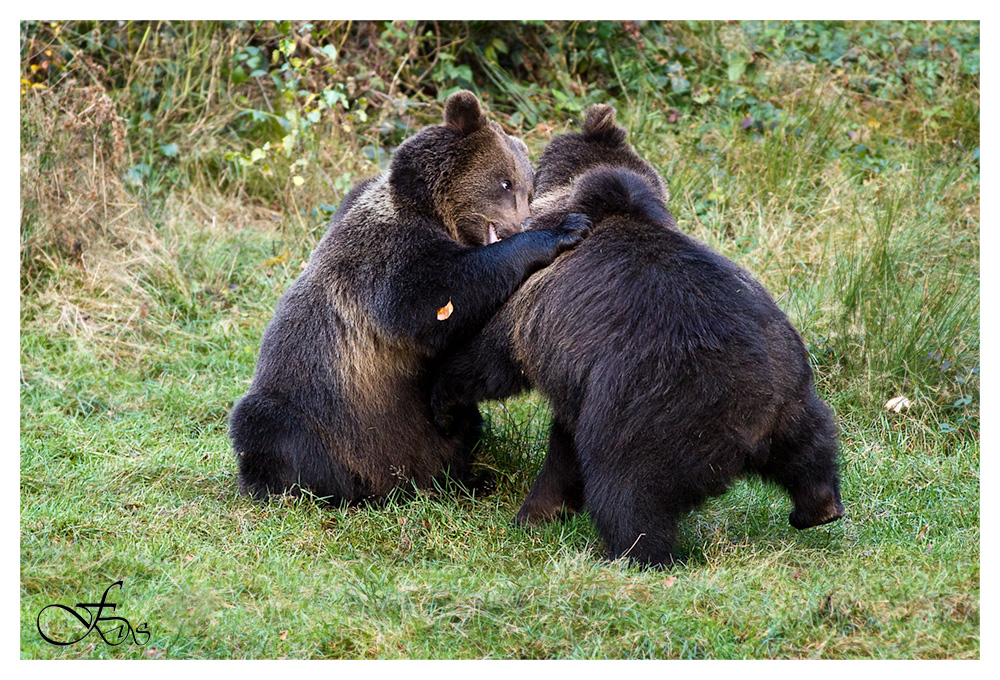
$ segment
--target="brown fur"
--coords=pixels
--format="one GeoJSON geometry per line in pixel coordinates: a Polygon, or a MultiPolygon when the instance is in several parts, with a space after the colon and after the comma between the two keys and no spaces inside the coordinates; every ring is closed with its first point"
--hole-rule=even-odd
{"type": "Polygon", "coordinates": [[[843,517],[836,466],[836,427],[829,409],[815,393],[806,352],[797,333],[763,287],[744,270],[678,230],[666,206],[666,183],[630,148],[610,106],[592,108],[581,131],[556,137],[544,152],[536,177],[536,193],[548,211],[535,219],[544,225],[570,211],[586,214],[593,223],[593,234],[580,246],[532,277],[466,347],[448,357],[439,371],[432,398],[441,425],[447,427],[452,405],[508,396],[533,386],[552,401],[553,417],[549,447],[543,467],[516,519],[520,523],[544,522],[586,506],[611,554],[654,566],[671,563],[677,518],[709,497],[723,493],[734,477],[753,472],[784,487],[795,504],[788,521],[799,530],[843,517]]]}
{"type": "Polygon", "coordinates": [[[237,455],[241,488],[255,497],[303,489],[337,503],[383,496],[399,485],[426,488],[448,470],[459,481],[474,483],[470,468],[481,422],[476,408],[465,409],[454,432],[444,436],[433,425],[428,403],[429,363],[457,342],[472,335],[532,271],[548,264],[560,251],[575,246],[587,233],[586,221],[576,215],[546,231],[521,232],[532,190],[532,175],[523,144],[510,138],[483,115],[476,97],[459,91],[446,102],[444,125],[427,127],[398,147],[385,173],[360,184],[345,198],[306,268],[281,300],[263,338],[257,368],[249,392],[234,406],[229,429],[237,455]],[[453,312],[440,321],[438,311],[451,303],[453,312]],[[503,240],[489,244],[492,233],[503,240]]]}

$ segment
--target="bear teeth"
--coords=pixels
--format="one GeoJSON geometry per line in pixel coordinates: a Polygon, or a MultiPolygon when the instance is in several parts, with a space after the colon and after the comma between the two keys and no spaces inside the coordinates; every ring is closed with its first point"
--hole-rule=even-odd
{"type": "Polygon", "coordinates": [[[490,223],[489,230],[488,243],[492,244],[497,242],[501,240],[498,236],[494,225],[490,223]]]}

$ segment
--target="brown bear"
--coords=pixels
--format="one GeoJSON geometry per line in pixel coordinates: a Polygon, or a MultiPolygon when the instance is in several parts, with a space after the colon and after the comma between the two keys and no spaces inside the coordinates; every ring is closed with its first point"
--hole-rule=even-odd
{"type": "Polygon", "coordinates": [[[795,504],[789,522],[799,530],[843,517],[837,472],[836,428],[830,409],[815,393],[807,355],[800,337],[765,289],[744,270],[679,230],[666,206],[667,187],[657,172],[631,149],[611,107],[598,105],[589,111],[581,133],[561,134],[546,147],[535,177],[537,225],[556,223],[568,213],[586,213],[593,226],[588,240],[530,278],[473,340],[443,361],[431,397],[439,425],[447,430],[452,409],[490,398],[504,398],[533,386],[551,401],[553,412],[549,446],[542,468],[515,520],[520,524],[542,522],[586,507],[610,553],[652,566],[672,563],[677,518],[709,497],[723,493],[735,477],[752,472],[783,486],[795,504]]]}
{"type": "Polygon", "coordinates": [[[303,490],[336,504],[382,497],[398,486],[426,488],[447,472],[461,483],[476,484],[469,467],[482,422],[475,407],[463,410],[452,433],[444,436],[435,428],[429,406],[429,363],[451,346],[473,335],[532,272],[550,263],[557,254],[578,244],[588,231],[586,219],[576,215],[548,230],[522,231],[532,193],[532,172],[525,146],[483,115],[476,96],[464,90],[447,99],[443,125],[428,126],[397,147],[385,172],[361,183],[345,198],[302,274],[282,297],[263,337],[257,367],[248,393],[234,405],[229,431],[237,458],[241,491],[257,498],[286,491],[296,495],[303,490]]]}

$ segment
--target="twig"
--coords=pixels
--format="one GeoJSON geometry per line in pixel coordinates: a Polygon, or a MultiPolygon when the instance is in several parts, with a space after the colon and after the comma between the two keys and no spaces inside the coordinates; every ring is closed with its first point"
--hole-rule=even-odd
{"type": "Polygon", "coordinates": [[[418,84],[430,73],[438,61],[441,48],[441,40],[439,28],[437,20],[434,20],[434,31],[437,43],[434,52],[434,57],[427,69],[414,81],[418,84]]]}
{"type": "MultiPolygon", "coordinates": [[[[27,60],[27,63],[31,61],[41,54],[53,44],[60,35],[65,25],[65,24],[59,26],[56,31],[51,40],[44,46],[27,60]]],[[[25,34],[25,44],[27,40],[27,25],[26,23],[25,34]]]]}
{"type": "Polygon", "coordinates": [[[400,74],[403,68],[407,62],[410,56],[409,50],[402,60],[393,77],[388,90],[388,95],[391,101],[392,99],[392,95],[400,74]]]}
{"type": "Polygon", "coordinates": [[[270,113],[274,114],[274,110],[272,106],[260,81],[260,77],[255,78],[255,79],[261,92],[265,102],[267,105],[270,113]]]}
{"type": "Polygon", "coordinates": [[[630,552],[636,545],[642,537],[646,535],[644,531],[638,535],[636,539],[630,547],[623,554],[622,552],[622,557],[627,557],[630,552]]]}

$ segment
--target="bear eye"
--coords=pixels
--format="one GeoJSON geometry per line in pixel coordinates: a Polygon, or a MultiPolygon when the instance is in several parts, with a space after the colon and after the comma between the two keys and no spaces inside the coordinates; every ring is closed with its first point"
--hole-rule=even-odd
{"type": "Polygon", "coordinates": [[[500,182],[500,184],[501,188],[505,191],[510,191],[512,188],[512,184],[509,180],[504,180],[500,182]]]}

